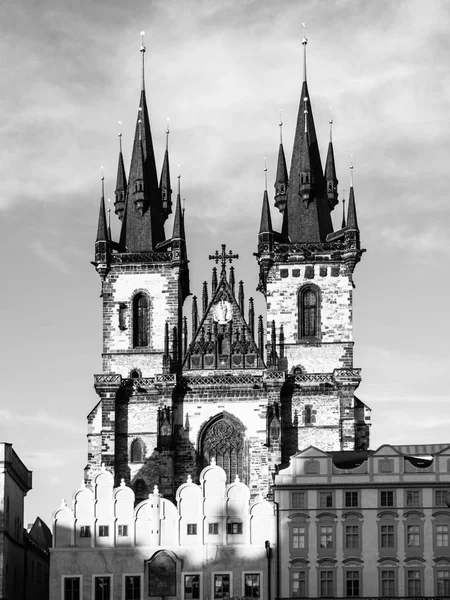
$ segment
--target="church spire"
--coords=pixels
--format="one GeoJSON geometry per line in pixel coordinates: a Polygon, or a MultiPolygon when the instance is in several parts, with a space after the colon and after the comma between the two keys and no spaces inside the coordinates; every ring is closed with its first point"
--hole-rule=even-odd
{"type": "Polygon", "coordinates": [[[169,127],[169,119],[167,119],[166,136],[166,145],[160,181],[160,190],[164,220],[166,220],[172,212],[172,206],[171,195],[172,193],[170,177],[168,142],[170,130],[169,127]]]}
{"type": "Polygon", "coordinates": [[[332,211],[338,202],[338,194],[337,190],[338,180],[336,174],[333,145],[332,136],[332,128],[333,120],[330,116],[329,125],[330,123],[330,135],[325,170],[325,177],[327,189],[327,196],[330,208],[332,211]]]}
{"type": "Polygon", "coordinates": [[[355,199],[354,195],[353,178],[353,165],[350,166],[351,181],[351,185],[349,195],[348,204],[347,225],[347,229],[359,231],[357,219],[355,199]]]}
{"type": "Polygon", "coordinates": [[[306,48],[308,41],[305,36],[302,41],[303,49],[303,79],[290,171],[287,193],[288,218],[284,218],[284,232],[292,242],[316,242],[325,241],[327,235],[333,231],[330,212],[316,134],[310,95],[306,78],[306,48]]]}
{"type": "Polygon", "coordinates": [[[142,55],[142,82],[140,100],[129,174],[124,215],[120,239],[121,246],[132,252],[153,251],[159,243],[165,240],[161,199],[157,176],[150,124],[146,100],[144,69],[144,57],[146,49],[142,40],[140,51],[142,55]]]}
{"type": "Polygon", "coordinates": [[[101,242],[109,242],[108,231],[105,206],[104,191],[104,181],[103,168],[101,180],[102,184],[102,192],[100,202],[99,214],[97,232],[96,243],[101,242]]]}
{"type": "Polygon", "coordinates": [[[123,159],[122,148],[122,133],[119,133],[119,155],[118,164],[116,185],[115,194],[115,201],[114,203],[115,213],[122,222],[123,216],[125,208],[125,202],[127,187],[127,182],[123,159]]]}
{"type": "Polygon", "coordinates": [[[264,174],[265,172],[265,188],[263,196],[263,200],[259,234],[260,240],[262,235],[265,239],[268,234],[273,235],[272,223],[267,188],[267,167],[265,162],[264,174]]]}
{"type": "Polygon", "coordinates": [[[288,175],[282,137],[282,128],[283,124],[280,113],[280,120],[279,124],[280,132],[280,140],[278,156],[276,177],[275,184],[275,206],[283,213],[285,209],[286,201],[286,193],[288,182],[288,175]]]}

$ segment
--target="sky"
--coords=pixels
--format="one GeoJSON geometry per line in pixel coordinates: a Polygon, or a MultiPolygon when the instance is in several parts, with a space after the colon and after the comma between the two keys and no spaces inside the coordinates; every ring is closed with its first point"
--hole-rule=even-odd
{"type": "MultiPolygon", "coordinates": [[[[255,256],[264,183],[264,162],[267,158],[269,194],[272,198],[279,136],[279,113],[282,109],[284,148],[290,161],[302,76],[302,35],[308,35],[308,86],[324,163],[331,110],[340,195],[349,188],[349,164],[354,164],[354,185],[362,244],[367,250],[355,272],[354,315],[355,367],[362,367],[362,382],[356,395],[372,408],[371,445],[450,442],[450,414],[447,379],[449,364],[449,194],[448,189],[450,78],[450,4],[444,0],[379,0],[370,3],[359,0],[196,0],[72,1],[28,0],[3,3],[0,9],[0,146],[0,230],[2,294],[0,303],[2,383],[0,405],[0,440],[10,442],[33,475],[33,488],[26,500],[25,525],[39,515],[50,525],[52,511],[79,486],[87,460],[86,417],[98,400],[93,387],[93,374],[101,372],[101,321],[100,280],[92,265],[103,165],[106,197],[114,200],[119,131],[123,133],[124,159],[128,169],[140,90],[140,31],[146,31],[146,86],[158,171],[163,159],[166,119],[170,118],[170,156],[173,187],[179,171],[185,205],[192,292],[201,295],[202,280],[210,279],[211,265],[206,257],[224,244],[238,254],[236,277],[246,282],[246,298],[254,295],[258,314],[264,310],[264,299],[256,290],[258,274],[255,256]]],[[[280,228],[281,215],[272,207],[273,227],[280,228]]],[[[341,204],[334,211],[335,230],[340,227],[341,204]]],[[[112,226],[115,236],[119,227],[114,216],[112,226]]],[[[170,238],[172,217],[165,226],[170,238]]]]}

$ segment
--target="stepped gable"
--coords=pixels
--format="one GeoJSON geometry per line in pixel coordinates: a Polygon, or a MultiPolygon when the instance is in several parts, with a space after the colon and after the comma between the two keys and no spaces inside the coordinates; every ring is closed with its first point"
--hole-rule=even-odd
{"type": "MultiPolygon", "coordinates": [[[[225,267],[223,265],[220,279],[210,301],[207,305],[197,330],[193,333],[192,340],[185,357],[182,370],[213,370],[260,369],[265,367],[263,359],[241,308],[243,304],[236,299],[234,287],[227,279],[225,267]]],[[[229,278],[233,278],[232,271],[229,278]]]]}

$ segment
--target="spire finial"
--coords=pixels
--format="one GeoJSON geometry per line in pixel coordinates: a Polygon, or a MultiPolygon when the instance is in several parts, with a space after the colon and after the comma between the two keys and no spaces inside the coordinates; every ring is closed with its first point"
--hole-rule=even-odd
{"type": "Polygon", "coordinates": [[[351,160],[349,170],[350,168],[350,180],[351,186],[353,189],[353,160],[352,162],[353,155],[350,155],[351,160]]]}
{"type": "Polygon", "coordinates": [[[169,127],[170,118],[167,118],[166,121],[166,150],[168,150],[168,142],[170,130],[169,127]]]}
{"type": "MultiPolygon", "coordinates": [[[[306,83],[307,78],[306,63],[306,48],[308,41],[308,40],[305,35],[303,35],[302,42],[302,44],[304,48],[304,61],[303,70],[304,80],[306,83]]],[[[305,31],[306,25],[306,24],[302,22],[302,25],[305,31]]]]}
{"type": "Polygon", "coordinates": [[[280,109],[279,112],[279,119],[280,137],[280,144],[282,144],[282,128],[283,124],[282,117],[282,109],[280,109]]]}
{"type": "Polygon", "coordinates": [[[142,91],[146,90],[145,89],[145,63],[144,59],[146,48],[144,44],[144,38],[145,32],[141,30],[141,42],[140,51],[142,54],[142,91]]]}
{"type": "Polygon", "coordinates": [[[308,101],[308,97],[305,96],[304,99],[304,121],[305,128],[304,130],[306,134],[308,131],[308,110],[307,105],[308,101]]]}
{"type": "Polygon", "coordinates": [[[265,189],[267,192],[267,161],[265,156],[264,161],[264,165],[265,183],[265,189]]]}
{"type": "Polygon", "coordinates": [[[118,121],[118,125],[120,126],[118,135],[119,139],[119,143],[120,153],[122,153],[122,133],[121,129],[122,125],[122,121],[118,121]]]}
{"type": "Polygon", "coordinates": [[[104,168],[105,167],[101,166],[101,178],[102,194],[102,198],[104,198],[104,168]]]}
{"type": "Polygon", "coordinates": [[[330,143],[332,143],[332,128],[333,122],[332,113],[332,109],[330,105],[329,110],[329,116],[330,134],[330,143]]]}
{"type": "MultiPolygon", "coordinates": [[[[181,179],[181,175],[179,172],[177,176],[178,184],[178,194],[181,198],[181,185],[180,181],[181,179]]],[[[179,164],[178,167],[179,169],[179,164]]]]}

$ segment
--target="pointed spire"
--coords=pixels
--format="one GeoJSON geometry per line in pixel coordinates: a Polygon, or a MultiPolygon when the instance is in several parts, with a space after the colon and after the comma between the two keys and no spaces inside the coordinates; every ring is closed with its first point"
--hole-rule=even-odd
{"type": "Polygon", "coordinates": [[[100,203],[98,223],[96,242],[108,242],[108,235],[106,215],[104,195],[104,182],[103,167],[102,172],[101,182],[102,191],[100,203]]]}
{"type": "Polygon", "coordinates": [[[186,356],[187,352],[188,342],[188,331],[187,318],[185,315],[183,318],[183,357],[186,356]]]}
{"type": "Polygon", "coordinates": [[[346,226],[345,211],[345,190],[343,190],[343,194],[342,203],[343,206],[342,211],[342,220],[341,227],[343,230],[346,226]]]}
{"type": "Polygon", "coordinates": [[[238,300],[239,305],[240,309],[242,315],[244,315],[244,284],[242,280],[240,282],[239,280],[238,300]]]}
{"type": "Polygon", "coordinates": [[[264,360],[264,334],[263,319],[262,315],[258,315],[258,347],[260,355],[264,360]]]}
{"type": "Polygon", "coordinates": [[[120,244],[131,252],[153,251],[159,243],[165,240],[163,211],[157,175],[150,124],[146,100],[144,80],[144,63],[145,47],[142,40],[141,48],[142,58],[142,82],[139,107],[128,181],[125,209],[120,238],[120,244]]]}
{"type": "Polygon", "coordinates": [[[254,300],[251,296],[251,298],[249,298],[249,309],[248,320],[251,333],[252,339],[254,339],[255,329],[255,315],[254,304],[254,300]]]}
{"type": "MultiPolygon", "coordinates": [[[[267,189],[267,185],[266,185],[263,196],[262,210],[261,215],[260,227],[259,234],[273,233],[271,215],[267,189]]],[[[265,178],[267,173],[267,168],[265,168],[265,178]]]]}
{"type": "Polygon", "coordinates": [[[327,189],[327,194],[330,210],[333,210],[338,202],[338,193],[337,189],[338,181],[336,174],[332,136],[332,128],[333,120],[330,116],[329,125],[330,123],[330,137],[325,168],[325,177],[327,189]]]}
{"type": "Polygon", "coordinates": [[[235,277],[234,268],[235,267],[231,266],[229,272],[229,284],[232,290],[234,296],[235,292],[235,277]]]}
{"type": "MultiPolygon", "coordinates": [[[[307,72],[306,53],[306,49],[308,41],[308,39],[304,35],[302,39],[303,51],[303,80],[306,84],[307,78],[307,72]]],[[[307,24],[303,23],[302,24],[303,28],[305,28],[307,24]]]]}
{"type": "Polygon", "coordinates": [[[213,267],[212,272],[212,296],[216,292],[218,280],[217,279],[217,268],[215,267],[213,267]]]}
{"type": "Polygon", "coordinates": [[[207,282],[205,281],[203,282],[202,301],[202,309],[203,317],[206,313],[209,301],[208,300],[208,289],[207,282]]]}
{"type": "Polygon", "coordinates": [[[275,206],[283,213],[285,209],[286,201],[286,194],[288,182],[288,175],[284,150],[282,140],[282,127],[283,123],[281,119],[281,110],[280,112],[280,120],[279,124],[280,130],[280,142],[278,156],[276,177],[274,186],[275,188],[275,206]]]}
{"type": "Polygon", "coordinates": [[[178,175],[178,190],[177,197],[175,214],[174,219],[172,239],[184,239],[183,222],[183,217],[181,204],[180,183],[181,175],[178,175]]]}
{"type": "Polygon", "coordinates": [[[349,194],[348,207],[347,224],[347,228],[359,231],[357,219],[355,199],[354,195],[353,178],[353,165],[350,166],[351,181],[351,185],[349,194]]]}
{"type": "Polygon", "coordinates": [[[193,296],[192,303],[192,338],[194,337],[197,331],[198,327],[198,313],[197,296],[193,296]]]}
{"type": "Polygon", "coordinates": [[[311,100],[306,79],[306,47],[307,41],[305,37],[302,42],[304,47],[303,53],[304,75],[297,120],[287,192],[286,208],[283,223],[283,236],[289,238],[291,242],[296,243],[320,242],[325,241],[326,237],[333,229],[320,156],[314,122],[311,100]]]}
{"type": "Polygon", "coordinates": [[[115,194],[115,201],[114,203],[115,213],[122,222],[123,218],[125,207],[125,202],[127,187],[127,182],[124,165],[122,150],[122,133],[119,133],[119,148],[120,146],[118,164],[116,185],[115,194]]]}
{"type": "Polygon", "coordinates": [[[171,195],[172,193],[170,177],[169,157],[168,146],[168,142],[170,130],[169,129],[169,119],[167,119],[166,136],[166,146],[160,180],[160,191],[164,220],[166,220],[172,211],[172,204],[171,195]]]}

